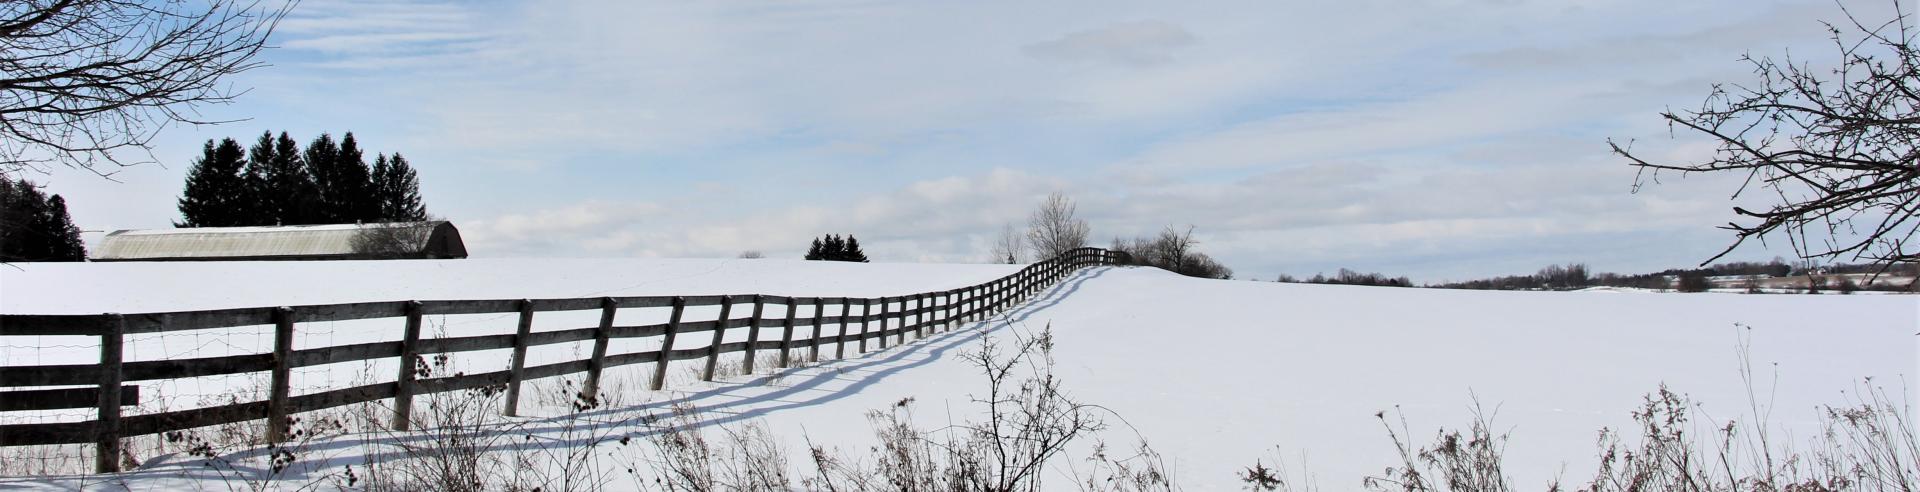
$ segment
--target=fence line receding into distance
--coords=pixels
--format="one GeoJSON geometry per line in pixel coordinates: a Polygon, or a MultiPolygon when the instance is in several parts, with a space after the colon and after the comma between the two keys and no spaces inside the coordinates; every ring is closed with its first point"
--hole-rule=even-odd
{"type": "Polygon", "coordinates": [[[407,430],[414,396],[492,386],[505,386],[504,414],[517,414],[521,386],[527,380],[585,373],[582,396],[596,396],[604,368],[655,362],[649,388],[662,389],[669,361],[706,358],[701,379],[711,380],[722,354],[743,353],[742,370],[753,374],[756,350],[778,350],[779,366],[789,367],[794,350],[804,349],[807,362],[820,359],[822,344],[832,343],[834,357],[843,357],[850,342],[863,354],[872,339],[880,350],[903,343],[908,332],[924,338],[928,330],[983,319],[1029,297],[1082,267],[1125,263],[1124,253],[1083,247],[1028,266],[1013,274],[983,283],[945,291],[876,298],[733,295],[611,297],[559,299],[402,301],[131,314],[65,315],[0,314],[0,336],[98,336],[99,364],[0,366],[0,411],[98,408],[95,420],[0,425],[0,446],[95,443],[97,472],[118,472],[122,438],[266,418],[269,442],[285,442],[293,414],[393,398],[393,429],[407,430]],[[138,404],[141,389],[128,382],[269,372],[268,399],[123,417],[120,406],[138,404]],[[200,358],[124,362],[125,335],[250,326],[273,326],[273,350],[269,353],[200,358]],[[398,358],[400,369],[395,380],[292,396],[291,368],[389,358],[398,358]],[[394,318],[405,320],[401,340],[293,349],[300,323],[394,318]],[[511,348],[509,370],[419,379],[414,369],[425,355],[511,348]],[[424,315],[518,314],[517,333],[422,339],[420,334],[424,315]],[[524,364],[528,347],[573,342],[593,342],[592,354],[585,359],[531,366],[524,364]],[[535,312],[600,310],[598,326],[539,332],[530,331],[535,312]],[[666,323],[622,326],[615,323],[618,308],[671,308],[666,323]],[[654,337],[661,342],[659,350],[608,354],[610,340],[654,337]],[[673,349],[676,338],[711,331],[712,343],[695,349],[673,349]],[[719,306],[719,316],[705,320],[682,319],[687,307],[719,306]],[[722,343],[726,329],[751,327],[746,341],[722,343]],[[759,339],[761,328],[780,328],[780,339],[759,339]],[[812,318],[795,318],[797,306],[813,306],[812,318]],[[782,317],[765,317],[769,304],[785,309],[782,317]],[[837,334],[821,335],[825,325],[838,325],[837,334]],[[795,332],[810,326],[811,337],[795,332]],[[838,305],[839,316],[824,315],[838,305]],[[70,388],[8,390],[61,386],[70,388]]]}

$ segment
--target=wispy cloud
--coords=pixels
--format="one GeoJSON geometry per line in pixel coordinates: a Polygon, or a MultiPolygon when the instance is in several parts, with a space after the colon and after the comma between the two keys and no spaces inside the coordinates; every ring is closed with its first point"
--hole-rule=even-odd
{"type": "Polygon", "coordinates": [[[1022,51],[1042,60],[1073,62],[1099,62],[1141,66],[1162,64],[1172,60],[1175,52],[1196,42],[1196,38],[1186,30],[1176,25],[1160,21],[1139,21],[1124,23],[1097,29],[1071,33],[1056,39],[1024,46],[1022,51]]]}
{"type": "MultiPolygon", "coordinates": [[[[876,258],[901,261],[978,259],[1001,224],[1021,222],[1038,197],[1062,189],[1079,198],[1099,237],[1148,233],[1166,225],[1196,225],[1207,250],[1244,273],[1260,277],[1352,266],[1439,277],[1527,271],[1529,262],[1592,259],[1603,269],[1663,268],[1688,263],[1722,245],[1713,226],[1728,219],[1725,182],[1694,176],[1630,194],[1630,170],[1606,153],[1605,137],[1635,138],[1642,149],[1688,158],[1709,150],[1693,139],[1668,140],[1657,111],[1697,103],[1714,82],[1741,80],[1740,52],[1816,54],[1826,41],[1817,21],[1835,10],[1823,0],[1769,2],[1382,0],[1282,4],[1261,1],[1107,2],[1098,7],[1006,1],[902,4],[849,0],[761,3],[582,1],[481,2],[306,0],[285,24],[245,116],[274,129],[354,131],[383,150],[403,150],[420,169],[432,210],[457,219],[480,256],[730,256],[743,249],[795,255],[818,233],[857,233],[876,258]]],[[[68,196],[85,228],[165,226],[186,158],[218,128],[169,133],[177,166],[125,174],[137,192],[87,185],[68,196]]]]}

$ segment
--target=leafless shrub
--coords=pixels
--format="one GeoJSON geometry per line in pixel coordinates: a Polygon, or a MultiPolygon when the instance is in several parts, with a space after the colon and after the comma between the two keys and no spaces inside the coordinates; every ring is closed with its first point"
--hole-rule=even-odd
{"type": "Polygon", "coordinates": [[[756,422],[746,424],[737,428],[725,429],[730,445],[727,449],[729,459],[721,465],[721,474],[734,490],[762,491],[787,490],[791,484],[787,473],[789,465],[783,448],[771,432],[762,424],[756,422]]]}
{"type": "MultiPolygon", "coordinates": [[[[1263,460],[1256,460],[1254,465],[1247,467],[1235,474],[1248,490],[1270,492],[1316,492],[1318,488],[1309,475],[1304,481],[1296,481],[1292,472],[1282,459],[1277,454],[1270,468],[1263,460]]],[[[1303,455],[1300,466],[1304,474],[1306,466],[1303,455]]]]}
{"type": "MultiPolygon", "coordinates": [[[[515,469],[497,450],[512,442],[514,425],[499,415],[505,385],[491,385],[473,389],[424,395],[425,405],[407,416],[412,432],[390,431],[368,435],[362,446],[367,456],[359,470],[349,466],[337,481],[340,488],[373,492],[398,491],[466,492],[488,490],[497,484],[510,483],[510,471],[515,469]],[[398,448],[400,457],[390,460],[378,459],[372,451],[383,444],[398,448]]],[[[420,377],[454,373],[452,358],[443,353],[417,365],[420,377]]]]}
{"type": "Polygon", "coordinates": [[[652,455],[634,463],[628,470],[635,481],[645,481],[642,470],[653,471],[652,484],[670,491],[706,492],[720,490],[766,491],[789,490],[788,463],[784,449],[762,424],[751,423],[735,428],[721,427],[726,437],[718,442],[708,439],[701,430],[705,425],[695,407],[682,404],[674,406],[669,416],[652,424],[653,433],[647,439],[654,445],[652,455]]]}
{"type": "Polygon", "coordinates": [[[694,408],[685,404],[673,407],[673,416],[667,419],[650,438],[657,450],[658,455],[655,463],[664,476],[656,478],[656,483],[672,491],[683,491],[704,492],[718,490],[714,471],[713,448],[699,431],[700,421],[694,408]]]}
{"type": "Polygon", "coordinates": [[[1407,432],[1403,414],[1400,422],[1401,430],[1396,432],[1383,411],[1376,414],[1388,431],[1397,451],[1399,466],[1387,468],[1384,476],[1366,477],[1362,484],[1370,490],[1382,491],[1397,490],[1408,492],[1443,491],[1464,492],[1504,492],[1510,490],[1508,480],[1502,470],[1503,462],[1502,455],[1508,436],[1504,434],[1494,435],[1490,429],[1493,415],[1484,412],[1476,401],[1473,413],[1474,419],[1465,435],[1456,430],[1440,430],[1433,444],[1415,451],[1401,436],[1407,432]]]}
{"type": "Polygon", "coordinates": [[[740,252],[737,256],[738,259],[761,259],[765,257],[763,252],[756,250],[748,250],[740,252]]]}
{"type": "Polygon", "coordinates": [[[1168,470],[1163,456],[1146,444],[1144,440],[1138,443],[1131,455],[1117,456],[1110,454],[1104,442],[1096,444],[1093,450],[1084,461],[1089,465],[1089,472],[1078,484],[1082,491],[1151,492],[1169,492],[1177,489],[1173,477],[1168,470]]]}
{"type": "MultiPolygon", "coordinates": [[[[963,356],[986,376],[987,393],[970,399],[984,410],[985,420],[960,423],[929,432],[914,424],[912,398],[904,399],[886,409],[869,411],[868,416],[878,443],[870,449],[873,463],[864,467],[815,447],[813,459],[817,476],[807,484],[837,490],[963,490],[998,491],[1041,490],[1046,465],[1067,454],[1067,447],[1080,438],[1107,428],[1100,408],[1074,401],[1061,392],[1060,380],[1052,374],[1052,338],[1049,330],[1030,337],[1016,336],[1009,350],[993,337],[984,335],[981,349],[963,356]]],[[[1093,473],[1075,485],[1100,487],[1111,490],[1171,490],[1171,482],[1158,455],[1142,442],[1136,455],[1119,458],[1106,455],[1103,445],[1096,445],[1091,461],[1097,464],[1093,473]]]]}
{"type": "MultiPolygon", "coordinates": [[[[1599,463],[1590,480],[1573,490],[1584,492],[1682,491],[1689,492],[1827,492],[1920,490],[1920,433],[1915,433],[1911,410],[1868,381],[1856,401],[1842,407],[1824,407],[1824,431],[1801,450],[1772,441],[1765,420],[1745,425],[1733,420],[1714,427],[1706,437],[1693,433],[1692,402],[1662,386],[1631,414],[1638,426],[1636,434],[1601,429],[1599,463]]],[[[1398,432],[1389,424],[1388,430],[1398,452],[1398,464],[1382,476],[1366,478],[1364,485],[1371,490],[1479,492],[1511,490],[1502,473],[1505,434],[1496,435],[1488,430],[1491,418],[1477,412],[1467,434],[1443,430],[1433,443],[1416,451],[1404,440],[1404,419],[1398,432]]],[[[1278,481],[1257,466],[1241,476],[1259,491],[1278,481]]],[[[1562,490],[1556,481],[1547,490],[1562,490]]]]}

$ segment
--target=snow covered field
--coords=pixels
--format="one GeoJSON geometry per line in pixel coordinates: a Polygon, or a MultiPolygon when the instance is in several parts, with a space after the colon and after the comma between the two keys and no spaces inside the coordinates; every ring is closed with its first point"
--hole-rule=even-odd
{"type": "MultiPolygon", "coordinates": [[[[1737,348],[1748,339],[1760,402],[1772,402],[1771,422],[1803,441],[1816,428],[1818,404],[1846,404],[1866,377],[1911,401],[1903,382],[1919,373],[1920,297],[1463,291],[1199,280],[1151,269],[1101,267],[1080,272],[1011,314],[1012,324],[988,327],[1002,339],[1052,326],[1058,372],[1074,399],[1111,408],[1169,459],[1177,480],[1189,490],[1237,489],[1234,471],[1277,454],[1296,468],[1302,459],[1323,490],[1357,490],[1360,479],[1394,463],[1393,451],[1375,412],[1399,408],[1422,444],[1438,426],[1465,427],[1473,395],[1496,413],[1495,428],[1512,433],[1506,470],[1524,490],[1559,475],[1578,482],[1589,472],[1600,427],[1630,427],[1629,412],[1662,383],[1700,403],[1702,425],[1747,416],[1749,389],[1740,379],[1737,348]]],[[[9,313],[131,312],[372,300],[743,293],[840,296],[894,295],[968,285],[1013,272],[1005,265],[852,264],[767,260],[459,260],[455,261],[28,265],[0,272],[0,310],[9,313]]],[[[677,379],[668,391],[624,394],[634,406],[595,413],[596,421],[633,422],[681,403],[698,409],[711,427],[761,421],[792,449],[791,465],[803,468],[807,441],[861,457],[874,440],[864,413],[912,397],[920,420],[930,428],[975,417],[967,396],[982,393],[985,380],[957,355],[977,348],[982,331],[961,328],[895,349],[759,378],[737,377],[718,385],[677,379]]],[[[208,488],[189,480],[207,473],[184,459],[156,459],[124,478],[135,490],[208,488]]],[[[60,344],[16,336],[5,340],[0,365],[39,364],[82,355],[24,348],[60,344]]],[[[315,455],[345,465],[372,451],[347,436],[315,455]]],[[[146,352],[140,359],[209,350],[258,350],[258,344],[221,342],[146,352]]],[[[322,330],[342,339],[393,334],[392,327],[335,325],[322,330]]],[[[79,480],[0,478],[0,486],[71,487],[79,480]]],[[[609,380],[636,389],[650,365],[609,372],[609,380]]],[[[448,329],[512,330],[509,319],[447,323],[448,329]]],[[[1100,437],[1121,447],[1133,436],[1121,426],[1100,437]]],[[[1069,487],[1067,464],[1048,475],[1055,487],[1069,487]]],[[[525,413],[555,415],[562,411],[548,408],[525,413]]],[[[309,479],[328,470],[304,470],[309,479]]]]}

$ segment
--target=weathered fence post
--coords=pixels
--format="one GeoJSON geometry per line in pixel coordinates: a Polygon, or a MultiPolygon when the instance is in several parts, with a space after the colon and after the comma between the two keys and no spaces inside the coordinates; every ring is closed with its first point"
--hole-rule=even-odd
{"type": "Polygon", "coordinates": [[[982,318],[984,302],[985,298],[984,293],[986,289],[985,284],[981,284],[970,287],[967,291],[967,299],[966,308],[967,312],[966,321],[976,321],[982,318]]]}
{"type": "Polygon", "coordinates": [[[888,318],[890,307],[890,298],[886,297],[879,298],[880,304],[880,312],[878,319],[880,325],[877,334],[879,349],[884,351],[889,345],[887,339],[887,332],[888,318]]]}
{"type": "Polygon", "coordinates": [[[935,314],[933,319],[934,323],[930,331],[937,333],[950,330],[951,317],[952,311],[952,290],[939,293],[934,296],[935,314]]]}
{"type": "Polygon", "coordinates": [[[847,319],[850,313],[850,304],[849,299],[842,297],[840,303],[842,308],[838,325],[838,335],[836,339],[835,359],[845,359],[844,350],[847,343],[848,329],[847,319]]]}
{"type": "MultiPolygon", "coordinates": [[[[893,314],[897,320],[895,346],[901,345],[905,343],[907,322],[908,306],[907,297],[902,296],[893,298],[899,303],[899,310],[893,314]]],[[[886,348],[883,344],[883,349],[886,348]]]]}
{"type": "Polygon", "coordinates": [[[915,295],[915,301],[914,330],[916,339],[924,339],[927,335],[927,329],[929,322],[931,312],[928,308],[928,303],[929,295],[925,293],[915,295]]]}
{"type": "Polygon", "coordinates": [[[1033,264],[1019,272],[1015,282],[1015,286],[1011,301],[1015,304],[1025,300],[1027,294],[1030,287],[1032,272],[1038,268],[1040,264],[1033,264]]]}
{"type": "Polygon", "coordinates": [[[823,308],[824,298],[815,297],[813,304],[813,318],[812,335],[809,341],[809,351],[808,362],[817,362],[818,360],[823,329],[823,308]]]}
{"type": "Polygon", "coordinates": [[[960,308],[962,299],[960,295],[960,289],[952,289],[947,292],[946,299],[946,307],[944,324],[949,332],[959,323],[962,311],[960,308]]]}
{"type": "Polygon", "coordinates": [[[1035,283],[1033,297],[1038,298],[1041,294],[1051,283],[1054,274],[1060,262],[1057,257],[1048,261],[1038,273],[1035,283]]]}
{"type": "Polygon", "coordinates": [[[271,372],[271,386],[269,391],[267,441],[271,443],[281,443],[287,440],[289,428],[290,364],[294,334],[295,312],[291,307],[279,307],[274,312],[276,327],[275,331],[273,364],[271,372]]]}
{"type": "Polygon", "coordinates": [[[721,306],[714,331],[714,335],[709,348],[708,360],[702,375],[702,381],[712,381],[717,368],[718,358],[721,354],[720,349],[723,342],[726,329],[730,321],[730,313],[733,296],[724,294],[721,298],[721,306]]]}
{"type": "Polygon", "coordinates": [[[1024,288],[1026,275],[1033,267],[1031,265],[1015,273],[1009,280],[1007,287],[1007,293],[1004,304],[1006,305],[1005,309],[1012,309],[1012,306],[1019,302],[1022,291],[1024,288]]]}
{"type": "Polygon", "coordinates": [[[115,313],[108,313],[101,318],[101,367],[98,397],[98,418],[95,426],[96,460],[96,473],[111,473],[120,471],[122,453],[121,442],[121,391],[123,380],[123,347],[125,328],[125,316],[115,313]]]}
{"type": "Polygon", "coordinates": [[[860,336],[858,343],[859,352],[863,354],[867,352],[867,343],[872,306],[874,300],[870,298],[863,299],[863,308],[861,320],[860,336]]]}
{"type": "Polygon", "coordinates": [[[417,347],[422,323],[422,303],[418,301],[409,301],[405,308],[406,321],[401,344],[401,355],[394,399],[394,411],[391,428],[403,432],[410,429],[411,417],[411,409],[414,392],[414,383],[418,375],[420,358],[417,347]]]}
{"type": "Polygon", "coordinates": [[[1006,297],[1006,291],[1008,283],[1008,279],[1004,277],[996,280],[990,293],[990,306],[988,310],[990,314],[997,314],[1004,305],[1006,297]]]}
{"type": "Polygon", "coordinates": [[[976,313],[974,306],[977,301],[976,292],[978,285],[961,288],[958,292],[958,307],[959,313],[957,321],[963,324],[971,320],[976,313]]]}
{"type": "Polygon", "coordinates": [[[781,351],[778,364],[780,368],[789,368],[795,324],[795,319],[796,303],[794,298],[788,296],[786,304],[786,315],[784,324],[783,335],[781,346],[781,351]]]}
{"type": "Polygon", "coordinates": [[[764,302],[764,296],[756,293],[753,297],[753,307],[750,319],[746,350],[744,351],[743,364],[743,370],[745,374],[753,375],[755,368],[755,355],[760,325],[762,321],[764,302]]]}
{"type": "Polygon", "coordinates": [[[900,327],[901,336],[896,345],[903,345],[908,332],[912,332],[918,338],[918,321],[919,313],[917,308],[921,297],[917,294],[907,296],[903,296],[901,300],[900,327]]]}
{"type": "Polygon", "coordinates": [[[1038,301],[1048,284],[1054,263],[1050,261],[1041,265],[1034,273],[1031,284],[1028,297],[1030,301],[1038,301]]]}
{"type": "Polygon", "coordinates": [[[937,301],[938,307],[938,317],[936,320],[936,325],[937,331],[950,331],[953,322],[954,306],[954,292],[950,290],[940,294],[937,301]]]}
{"type": "Polygon", "coordinates": [[[1017,304],[1025,300],[1030,285],[1033,272],[1040,268],[1040,263],[1035,263],[1021,270],[1017,275],[1014,281],[1014,285],[1011,293],[1010,304],[1017,304]]]}
{"type": "Polygon", "coordinates": [[[522,299],[520,303],[520,314],[513,349],[504,412],[505,416],[517,416],[517,410],[523,381],[526,355],[534,313],[532,300],[522,299]]]}
{"type": "Polygon", "coordinates": [[[686,301],[683,297],[677,296],[672,299],[672,310],[659,352],[659,356],[656,366],[656,370],[651,382],[650,389],[658,391],[664,387],[664,381],[671,358],[674,343],[685,306],[686,301]]]}
{"type": "Polygon", "coordinates": [[[588,373],[582,386],[580,397],[583,401],[595,403],[599,403],[599,391],[602,373],[605,366],[605,359],[610,339],[610,333],[618,311],[619,301],[612,297],[602,297],[602,311],[598,326],[594,334],[594,345],[588,363],[588,373]]]}

